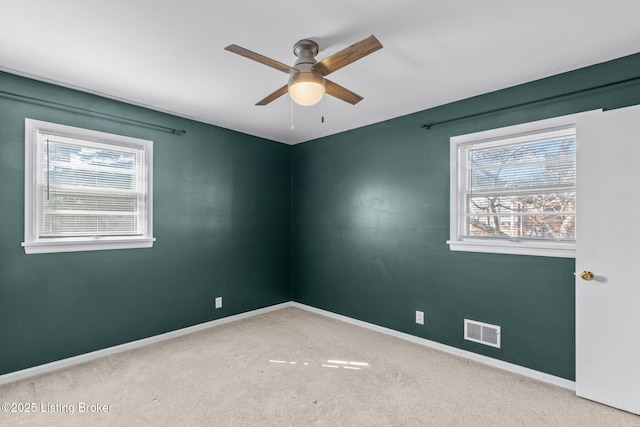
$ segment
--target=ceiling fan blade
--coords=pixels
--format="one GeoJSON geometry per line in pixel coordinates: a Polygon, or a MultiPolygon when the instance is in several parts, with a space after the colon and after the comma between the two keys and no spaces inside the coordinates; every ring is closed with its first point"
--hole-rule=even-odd
{"type": "Polygon", "coordinates": [[[315,64],[312,68],[313,71],[321,75],[325,76],[359,59],[382,48],[382,44],[372,35],[330,56],[315,64]]]}
{"type": "Polygon", "coordinates": [[[288,92],[288,86],[284,85],[254,105],[263,106],[264,106],[268,104],[288,92]]]}
{"type": "Polygon", "coordinates": [[[335,97],[351,104],[354,105],[363,99],[363,97],[325,78],[325,93],[335,97]]]}
{"type": "Polygon", "coordinates": [[[249,50],[233,44],[226,47],[225,46],[225,50],[235,53],[239,55],[263,64],[276,69],[285,73],[297,72],[297,70],[285,64],[249,50]]]}

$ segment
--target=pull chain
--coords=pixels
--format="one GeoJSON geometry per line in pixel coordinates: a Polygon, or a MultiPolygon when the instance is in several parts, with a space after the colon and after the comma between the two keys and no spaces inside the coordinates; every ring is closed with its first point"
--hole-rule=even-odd
{"type": "Polygon", "coordinates": [[[321,99],[321,123],[324,123],[325,118],[324,117],[324,94],[321,99]]]}
{"type": "Polygon", "coordinates": [[[293,100],[291,97],[291,124],[290,131],[293,132],[294,132],[294,109],[293,100]]]}
{"type": "Polygon", "coordinates": [[[46,190],[47,197],[47,201],[50,200],[50,142],[48,138],[46,140],[46,147],[47,167],[46,165],[47,171],[47,192],[46,190]]]}

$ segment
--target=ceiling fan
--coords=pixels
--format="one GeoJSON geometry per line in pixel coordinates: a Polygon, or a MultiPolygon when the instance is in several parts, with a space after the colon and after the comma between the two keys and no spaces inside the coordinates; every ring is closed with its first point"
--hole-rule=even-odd
{"type": "Polygon", "coordinates": [[[324,77],[383,47],[375,37],[372,35],[318,62],[315,58],[319,51],[319,46],[315,41],[308,39],[299,40],[293,47],[294,54],[298,57],[293,66],[289,66],[280,62],[233,44],[224,49],[289,74],[289,82],[261,100],[255,105],[266,105],[288,92],[293,100],[297,103],[304,106],[313,105],[320,101],[325,93],[354,105],[364,98],[324,77]]]}

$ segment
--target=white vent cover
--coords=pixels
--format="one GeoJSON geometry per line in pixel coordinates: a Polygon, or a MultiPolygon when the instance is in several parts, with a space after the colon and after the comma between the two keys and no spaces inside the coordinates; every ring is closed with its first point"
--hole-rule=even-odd
{"type": "Polygon", "coordinates": [[[501,328],[500,326],[488,324],[467,319],[464,319],[464,339],[494,347],[500,348],[501,344],[501,328]]]}

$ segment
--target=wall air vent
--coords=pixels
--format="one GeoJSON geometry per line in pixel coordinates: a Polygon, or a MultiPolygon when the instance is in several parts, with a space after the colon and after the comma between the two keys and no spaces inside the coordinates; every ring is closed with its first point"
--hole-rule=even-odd
{"type": "Polygon", "coordinates": [[[499,326],[488,324],[467,319],[464,319],[464,339],[483,344],[498,348],[501,346],[501,327],[499,326]]]}

